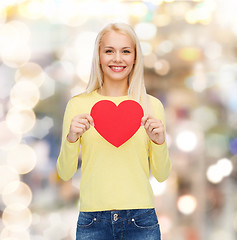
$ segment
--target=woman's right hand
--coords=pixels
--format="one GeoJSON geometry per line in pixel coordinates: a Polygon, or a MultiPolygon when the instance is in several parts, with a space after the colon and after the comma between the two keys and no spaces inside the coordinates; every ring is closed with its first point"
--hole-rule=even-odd
{"type": "Polygon", "coordinates": [[[90,128],[90,125],[94,125],[94,123],[93,119],[90,115],[86,114],[82,114],[74,117],[71,121],[71,123],[68,135],[67,137],[68,141],[72,143],[77,141],[80,136],[86,131],[90,128]]]}

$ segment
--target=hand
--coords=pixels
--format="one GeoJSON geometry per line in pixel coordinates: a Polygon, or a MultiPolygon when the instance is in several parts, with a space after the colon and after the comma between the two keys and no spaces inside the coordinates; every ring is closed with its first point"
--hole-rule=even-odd
{"type": "Polygon", "coordinates": [[[68,141],[72,143],[77,141],[80,136],[86,131],[90,128],[90,125],[94,125],[94,123],[93,119],[90,115],[86,114],[82,114],[74,117],[71,121],[70,129],[67,137],[68,141]]]}
{"type": "Polygon", "coordinates": [[[161,120],[153,118],[153,117],[149,115],[145,115],[141,120],[142,125],[144,125],[144,127],[149,137],[154,143],[159,144],[159,145],[164,143],[165,139],[165,131],[164,126],[161,120]]]}

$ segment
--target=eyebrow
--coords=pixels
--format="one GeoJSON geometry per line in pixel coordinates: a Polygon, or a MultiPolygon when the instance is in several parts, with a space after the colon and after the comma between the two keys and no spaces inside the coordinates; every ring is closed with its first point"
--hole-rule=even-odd
{"type": "MultiPolygon", "coordinates": [[[[103,48],[113,48],[115,47],[110,46],[106,46],[103,48]]],[[[130,48],[131,50],[131,47],[123,47],[122,49],[130,48]]]]}

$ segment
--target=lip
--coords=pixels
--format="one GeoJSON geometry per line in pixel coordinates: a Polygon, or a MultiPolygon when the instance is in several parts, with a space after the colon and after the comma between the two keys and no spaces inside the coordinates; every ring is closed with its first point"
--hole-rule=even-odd
{"type": "Polygon", "coordinates": [[[109,68],[114,72],[121,72],[127,67],[125,66],[111,65],[110,65],[109,68]]]}

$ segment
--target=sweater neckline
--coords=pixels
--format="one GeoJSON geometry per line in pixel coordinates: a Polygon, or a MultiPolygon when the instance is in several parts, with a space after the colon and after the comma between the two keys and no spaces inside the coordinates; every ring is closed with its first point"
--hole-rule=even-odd
{"type": "Polygon", "coordinates": [[[128,95],[118,96],[106,96],[101,94],[97,92],[97,88],[95,91],[94,89],[94,95],[95,95],[100,98],[102,99],[117,100],[124,99],[128,99],[128,95]]]}

